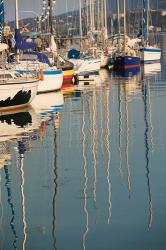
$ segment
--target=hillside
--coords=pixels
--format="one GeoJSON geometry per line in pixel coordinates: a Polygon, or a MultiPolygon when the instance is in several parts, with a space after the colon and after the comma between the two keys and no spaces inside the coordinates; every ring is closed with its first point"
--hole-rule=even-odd
{"type": "MultiPolygon", "coordinates": [[[[151,8],[160,9],[166,9],[166,0],[150,0],[150,6],[151,8]]],[[[139,7],[140,5],[140,0],[126,0],[126,2],[129,10],[130,9],[134,9],[139,7]]],[[[116,8],[116,1],[114,0],[108,0],[109,4],[109,8],[114,11],[116,8]]],[[[120,0],[120,4],[121,6],[123,1],[121,0],[120,0]]]]}

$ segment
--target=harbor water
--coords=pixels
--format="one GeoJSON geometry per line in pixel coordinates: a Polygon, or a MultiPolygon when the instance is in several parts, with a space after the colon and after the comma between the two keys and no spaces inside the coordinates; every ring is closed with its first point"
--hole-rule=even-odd
{"type": "Polygon", "coordinates": [[[101,75],[105,80],[101,86],[77,86],[76,90],[63,96],[62,93],[58,93],[38,95],[30,107],[17,112],[0,115],[0,250],[20,249],[29,250],[115,250],[166,250],[166,225],[165,221],[166,215],[166,97],[166,53],[163,48],[165,35],[161,40],[162,52],[162,62],[141,66],[140,71],[130,72],[116,72],[101,70],[101,75]],[[45,107],[40,106],[41,102],[45,107]]]}

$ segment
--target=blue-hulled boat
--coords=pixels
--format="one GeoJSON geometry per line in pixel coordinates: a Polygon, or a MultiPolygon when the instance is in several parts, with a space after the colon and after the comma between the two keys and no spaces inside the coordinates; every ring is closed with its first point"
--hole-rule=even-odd
{"type": "Polygon", "coordinates": [[[130,50],[127,44],[126,27],[126,0],[123,0],[123,4],[124,20],[124,31],[123,40],[123,44],[122,48],[119,44],[119,53],[115,58],[114,62],[114,66],[115,70],[122,69],[135,68],[140,67],[140,58],[137,51],[132,49],[133,50],[130,50]]]}
{"type": "Polygon", "coordinates": [[[117,56],[115,59],[114,65],[115,69],[124,69],[135,68],[139,68],[140,66],[140,57],[136,56],[129,56],[125,55],[127,56],[117,56]]]}

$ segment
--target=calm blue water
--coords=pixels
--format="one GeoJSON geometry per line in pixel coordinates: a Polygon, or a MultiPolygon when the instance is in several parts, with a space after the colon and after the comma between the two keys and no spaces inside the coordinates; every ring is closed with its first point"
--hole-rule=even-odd
{"type": "MultiPolygon", "coordinates": [[[[106,71],[101,71],[105,81],[102,87],[92,88],[84,88],[64,97],[64,105],[59,109],[50,109],[49,102],[46,110],[39,110],[33,107],[15,114],[0,116],[0,250],[7,250],[15,249],[40,250],[52,249],[61,250],[123,250],[166,250],[166,225],[165,221],[166,215],[166,113],[166,58],[164,52],[162,63],[146,66],[139,72],[131,77],[122,77],[106,71]]],[[[44,99],[49,101],[49,93],[44,99]]]]}

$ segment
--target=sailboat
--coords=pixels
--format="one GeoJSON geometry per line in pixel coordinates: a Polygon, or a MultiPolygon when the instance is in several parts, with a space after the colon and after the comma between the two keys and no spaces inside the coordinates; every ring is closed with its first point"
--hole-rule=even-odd
{"type": "Polygon", "coordinates": [[[151,63],[160,61],[161,55],[161,49],[156,46],[150,46],[149,43],[149,20],[150,4],[150,0],[143,0],[142,3],[142,26],[141,24],[142,31],[141,29],[140,34],[142,37],[142,44],[140,48],[141,56],[141,62],[144,63],[151,63]]]}
{"type": "MultiPolygon", "coordinates": [[[[17,50],[16,60],[17,64],[13,65],[13,69],[23,75],[29,73],[27,74],[31,74],[35,70],[38,75],[40,76],[40,80],[37,93],[42,93],[54,91],[58,90],[61,88],[63,79],[63,74],[61,69],[57,69],[57,67],[52,65],[48,58],[44,53],[33,51],[27,51],[29,49],[30,49],[34,48],[35,44],[33,43],[24,42],[19,30],[18,15],[18,0],[15,0],[15,8],[16,16],[15,20],[16,24],[16,30],[15,34],[16,46],[15,46],[17,50]],[[18,51],[23,51],[24,50],[28,52],[21,53],[18,51]]],[[[8,61],[13,62],[10,59],[8,61]]]]}
{"type": "Polygon", "coordinates": [[[84,74],[90,74],[94,75],[94,72],[96,72],[100,70],[101,64],[101,53],[98,53],[98,49],[95,44],[96,43],[95,39],[96,33],[94,18],[95,18],[95,9],[94,11],[95,1],[93,0],[87,1],[85,6],[87,21],[86,19],[87,33],[86,35],[88,39],[88,43],[89,47],[83,51],[82,36],[83,36],[82,23],[82,5],[81,0],[79,0],[79,20],[80,40],[80,50],[76,50],[72,48],[72,49],[68,51],[68,57],[70,60],[75,66],[75,70],[78,80],[80,80],[84,74]]]}
{"type": "Polygon", "coordinates": [[[114,67],[116,69],[120,69],[124,70],[124,69],[140,67],[140,58],[137,54],[137,51],[135,50],[130,50],[127,46],[128,39],[126,35],[126,0],[123,0],[123,5],[124,23],[124,31],[123,40],[122,49],[115,58],[114,67]]]}

